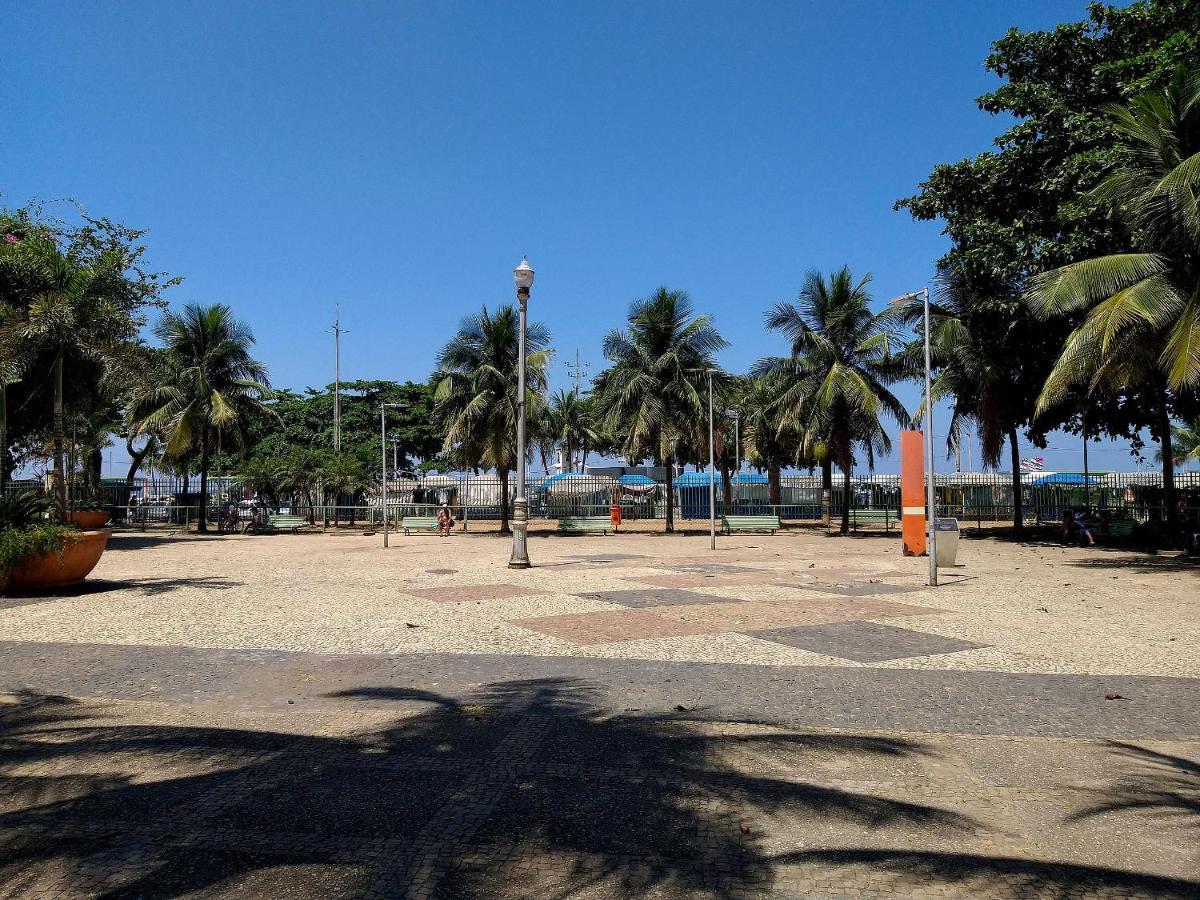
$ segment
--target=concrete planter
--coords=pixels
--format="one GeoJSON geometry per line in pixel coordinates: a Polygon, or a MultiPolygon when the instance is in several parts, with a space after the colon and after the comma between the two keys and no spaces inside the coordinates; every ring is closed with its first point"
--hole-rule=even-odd
{"type": "Polygon", "coordinates": [[[52,553],[27,559],[9,572],[7,589],[13,591],[34,591],[69,586],[82,582],[97,564],[112,532],[110,528],[84,531],[59,553],[52,553]]]}

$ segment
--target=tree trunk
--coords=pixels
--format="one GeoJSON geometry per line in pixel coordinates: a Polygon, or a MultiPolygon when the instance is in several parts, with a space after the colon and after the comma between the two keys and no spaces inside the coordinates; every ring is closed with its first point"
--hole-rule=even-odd
{"type": "Polygon", "coordinates": [[[830,456],[821,461],[821,510],[823,525],[827,530],[831,524],[832,478],[832,460],[830,456]]]}
{"type": "Polygon", "coordinates": [[[2,495],[7,485],[8,477],[8,464],[9,460],[7,438],[7,410],[6,383],[0,382],[0,495],[2,495]]]}
{"type": "Polygon", "coordinates": [[[207,533],[208,491],[209,452],[206,429],[202,434],[202,438],[200,462],[200,507],[197,525],[197,532],[202,533],[207,533]]]}
{"type": "Polygon", "coordinates": [[[842,519],[840,528],[841,534],[845,535],[849,533],[850,527],[850,520],[852,501],[853,503],[851,476],[852,466],[848,463],[843,465],[843,502],[842,519]]]}
{"type": "Polygon", "coordinates": [[[733,504],[733,500],[731,480],[731,471],[727,460],[723,458],[719,461],[723,490],[722,497],[726,515],[732,510],[733,504]]]}
{"type": "Polygon", "coordinates": [[[88,458],[88,470],[87,477],[92,494],[94,499],[99,499],[103,475],[102,473],[103,455],[102,449],[97,448],[93,448],[89,451],[88,458]]]}
{"type": "Polygon", "coordinates": [[[674,533],[674,517],[673,513],[674,499],[674,481],[673,460],[669,455],[664,463],[667,470],[665,532],[670,533],[674,533]]]}
{"type": "Polygon", "coordinates": [[[64,421],[63,370],[64,366],[63,351],[61,347],[57,352],[53,366],[53,456],[55,475],[55,502],[57,522],[65,523],[67,506],[66,489],[66,474],[64,464],[64,421]]]}
{"type": "Polygon", "coordinates": [[[1015,427],[1009,430],[1013,496],[1013,521],[1014,533],[1020,538],[1023,534],[1023,488],[1021,477],[1020,460],[1017,431],[1015,427]]]}
{"type": "Polygon", "coordinates": [[[580,472],[586,474],[586,462],[589,452],[589,447],[585,441],[581,449],[581,465],[580,472]]]}
{"type": "Polygon", "coordinates": [[[1163,495],[1165,504],[1166,534],[1167,547],[1174,547],[1179,533],[1179,512],[1177,502],[1174,473],[1174,456],[1172,442],[1172,429],[1168,406],[1164,403],[1161,408],[1159,419],[1159,437],[1162,456],[1163,495]]]}
{"type": "Polygon", "coordinates": [[[768,504],[773,507],[773,511],[782,518],[779,508],[781,504],[781,464],[777,458],[769,457],[767,461],[768,489],[768,504]]]}
{"type": "Polygon", "coordinates": [[[501,490],[500,507],[500,534],[510,534],[509,517],[509,471],[506,469],[498,469],[501,490]]]}

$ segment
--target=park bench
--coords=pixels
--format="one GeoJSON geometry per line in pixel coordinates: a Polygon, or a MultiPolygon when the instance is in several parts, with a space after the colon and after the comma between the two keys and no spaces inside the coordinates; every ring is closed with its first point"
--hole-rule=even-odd
{"type": "Polygon", "coordinates": [[[563,517],[558,520],[558,530],[563,533],[606,533],[610,530],[615,530],[609,517],[563,517]]]}
{"type": "Polygon", "coordinates": [[[773,534],[781,529],[780,517],[776,515],[726,515],[721,518],[722,528],[726,534],[730,534],[734,531],[768,531],[773,534]]]}
{"type": "Polygon", "coordinates": [[[412,531],[437,531],[438,527],[438,521],[436,516],[407,516],[403,518],[400,526],[406,536],[412,531]]]}
{"type": "Polygon", "coordinates": [[[1106,528],[1100,533],[1105,537],[1111,537],[1126,538],[1132,535],[1137,525],[1132,519],[1114,519],[1109,522],[1106,528]]]}
{"type": "Polygon", "coordinates": [[[278,531],[288,531],[294,534],[308,523],[302,516],[273,514],[267,517],[264,527],[269,530],[278,531]]]}
{"type": "Polygon", "coordinates": [[[881,523],[885,525],[885,529],[890,531],[890,527],[894,523],[898,524],[900,519],[895,510],[883,508],[881,509],[852,509],[850,519],[853,526],[881,523]]]}

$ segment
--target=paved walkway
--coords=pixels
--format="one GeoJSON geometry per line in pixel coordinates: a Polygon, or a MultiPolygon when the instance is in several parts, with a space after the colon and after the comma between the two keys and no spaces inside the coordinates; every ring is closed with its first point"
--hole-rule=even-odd
{"type": "Polygon", "coordinates": [[[727,540],[716,570],[695,538],[535,540],[537,571],[509,573],[497,539],[403,539],[386,555],[367,538],[120,539],[84,594],[0,600],[0,850],[0,896],[573,897],[1197,897],[1200,889],[1200,669],[1195,664],[1196,570],[1147,557],[969,543],[956,584],[933,592],[920,585],[920,561],[902,559],[886,541],[786,536],[727,540]]]}

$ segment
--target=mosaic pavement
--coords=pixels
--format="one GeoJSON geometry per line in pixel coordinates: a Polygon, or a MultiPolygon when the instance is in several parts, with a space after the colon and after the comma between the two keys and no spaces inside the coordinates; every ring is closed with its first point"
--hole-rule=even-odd
{"type": "Polygon", "coordinates": [[[494,538],[396,538],[386,556],[373,540],[354,536],[209,539],[119,537],[84,591],[0,602],[0,896],[25,897],[1002,897],[1192,897],[1200,895],[1200,676],[1196,569],[1147,557],[970,542],[937,591],[923,585],[923,561],[901,558],[892,542],[788,534],[724,539],[714,560],[705,539],[628,536],[530,541],[537,569],[515,574],[504,567],[508,547],[494,538]]]}

